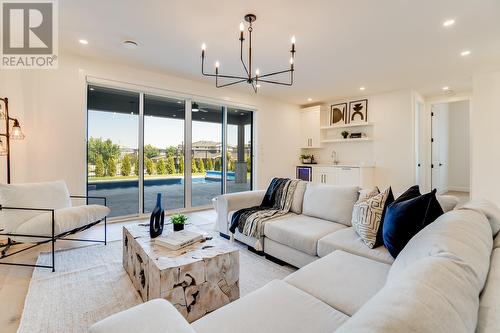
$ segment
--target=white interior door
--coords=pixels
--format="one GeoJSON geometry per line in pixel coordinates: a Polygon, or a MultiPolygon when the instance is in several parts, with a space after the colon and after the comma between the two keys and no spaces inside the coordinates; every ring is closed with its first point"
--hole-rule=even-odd
{"type": "Polygon", "coordinates": [[[418,100],[415,103],[415,138],[414,136],[415,144],[415,183],[417,184],[422,188],[426,188],[425,175],[425,136],[423,131],[424,129],[425,118],[424,103],[418,100]]]}
{"type": "Polygon", "coordinates": [[[449,110],[447,102],[441,104],[437,104],[432,107],[432,137],[431,141],[432,149],[432,162],[431,166],[432,170],[432,188],[436,188],[438,193],[442,194],[448,191],[448,166],[449,144],[449,110]]]}

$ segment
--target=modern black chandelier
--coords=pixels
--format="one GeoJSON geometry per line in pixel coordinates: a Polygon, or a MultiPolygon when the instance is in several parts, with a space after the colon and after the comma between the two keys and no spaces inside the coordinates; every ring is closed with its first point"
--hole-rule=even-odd
{"type": "Polygon", "coordinates": [[[254,70],[256,75],[252,76],[252,33],[253,29],[252,24],[256,19],[256,15],[252,14],[248,14],[243,18],[249,23],[248,30],[248,67],[243,58],[243,44],[245,40],[244,35],[245,26],[243,22],[240,23],[240,59],[245,72],[244,76],[219,74],[219,69],[220,65],[219,61],[215,61],[215,74],[204,73],[204,65],[206,46],[204,42],[202,45],[202,58],[201,69],[203,76],[215,77],[216,85],[217,88],[221,88],[245,82],[251,85],[256,94],[261,83],[266,83],[284,85],[289,86],[293,85],[295,46],[295,35],[291,39],[292,46],[290,51],[291,55],[290,60],[290,68],[288,69],[261,75],[259,69],[254,70]],[[286,73],[290,73],[289,82],[283,82],[270,80],[271,77],[277,75],[285,74],[286,73]],[[219,78],[233,80],[230,82],[219,85],[219,78]]]}

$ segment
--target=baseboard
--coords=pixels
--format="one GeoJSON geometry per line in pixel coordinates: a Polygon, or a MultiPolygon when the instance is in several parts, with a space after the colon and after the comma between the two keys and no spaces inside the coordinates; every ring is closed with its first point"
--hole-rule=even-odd
{"type": "Polygon", "coordinates": [[[469,187],[450,186],[449,185],[447,191],[465,192],[469,192],[470,191],[469,187]]]}

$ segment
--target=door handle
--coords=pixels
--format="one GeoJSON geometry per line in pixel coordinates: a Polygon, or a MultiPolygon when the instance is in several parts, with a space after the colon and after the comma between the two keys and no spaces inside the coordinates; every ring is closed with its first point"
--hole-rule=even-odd
{"type": "Polygon", "coordinates": [[[443,164],[441,163],[439,163],[439,166],[443,166],[443,164]]]}

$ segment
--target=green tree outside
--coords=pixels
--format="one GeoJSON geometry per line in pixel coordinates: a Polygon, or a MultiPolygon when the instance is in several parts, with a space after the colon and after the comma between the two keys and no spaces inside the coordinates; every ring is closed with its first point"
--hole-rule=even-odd
{"type": "Polygon", "coordinates": [[[214,169],[217,171],[221,171],[222,167],[221,164],[221,160],[220,158],[216,158],[215,160],[215,164],[214,169]]]}
{"type": "Polygon", "coordinates": [[[144,156],[149,159],[156,157],[160,155],[160,153],[159,149],[149,144],[148,144],[144,146],[144,156]]]}
{"type": "Polygon", "coordinates": [[[95,161],[95,170],[94,170],[96,178],[97,177],[104,177],[105,175],[105,171],[104,164],[103,160],[102,155],[97,155],[95,161]]]}
{"type": "Polygon", "coordinates": [[[206,169],[209,170],[214,170],[213,167],[214,169],[213,165],[212,158],[208,158],[206,162],[206,169]]]}
{"type": "Polygon", "coordinates": [[[163,175],[167,173],[166,170],[165,162],[163,158],[160,158],[156,164],[156,171],[158,175],[163,175]]]}
{"type": "Polygon", "coordinates": [[[203,161],[202,157],[201,159],[200,157],[197,162],[197,166],[198,172],[203,173],[205,173],[205,167],[203,161]]]}
{"type": "Polygon", "coordinates": [[[247,156],[246,159],[247,168],[247,172],[251,172],[252,165],[252,161],[250,156],[247,156]]]}
{"type": "Polygon", "coordinates": [[[121,163],[121,175],[124,176],[129,176],[131,173],[131,163],[129,155],[128,154],[124,156],[121,163]]]}
{"type": "Polygon", "coordinates": [[[179,173],[183,174],[184,172],[185,165],[184,160],[184,156],[182,156],[180,157],[179,168],[179,173]]]}
{"type": "Polygon", "coordinates": [[[175,157],[177,154],[177,148],[174,146],[170,146],[166,148],[166,156],[168,157],[172,156],[170,157],[175,157]]]}
{"type": "Polygon", "coordinates": [[[168,156],[170,157],[167,157],[166,169],[166,173],[169,174],[174,174],[176,172],[175,165],[174,157],[172,156],[168,156]]]}
{"type": "Polygon", "coordinates": [[[151,159],[147,158],[145,160],[146,173],[149,175],[153,175],[154,171],[154,163],[151,159]]]}
{"type": "Polygon", "coordinates": [[[112,158],[118,158],[120,154],[119,146],[113,143],[110,139],[104,140],[101,138],[95,138],[91,137],[88,142],[88,162],[91,164],[97,164],[97,157],[101,156],[103,161],[108,161],[112,158]]]}
{"type": "Polygon", "coordinates": [[[198,171],[196,164],[196,162],[194,158],[192,158],[192,173],[197,173],[198,171]]]}
{"type": "Polygon", "coordinates": [[[139,162],[138,158],[136,158],[134,164],[134,174],[137,176],[139,176],[139,162]]]}
{"type": "Polygon", "coordinates": [[[112,158],[108,161],[107,175],[112,177],[116,176],[117,170],[117,164],[116,159],[112,158]]]}

